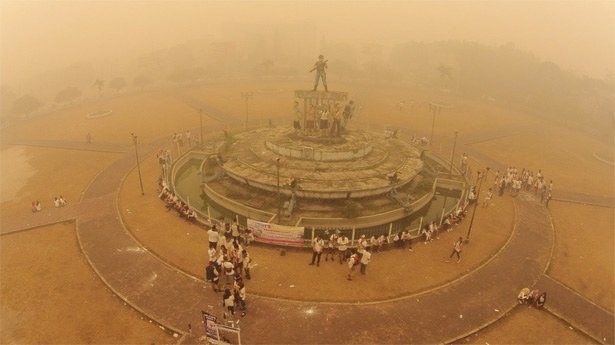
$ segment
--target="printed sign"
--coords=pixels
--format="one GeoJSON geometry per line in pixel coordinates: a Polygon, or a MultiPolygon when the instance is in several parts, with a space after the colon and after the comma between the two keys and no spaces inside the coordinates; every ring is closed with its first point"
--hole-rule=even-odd
{"type": "Polygon", "coordinates": [[[248,218],[247,223],[248,229],[251,230],[256,240],[267,243],[285,245],[295,245],[300,246],[304,244],[303,236],[304,232],[304,227],[300,227],[286,226],[256,221],[248,218]]]}
{"type": "Polygon", "coordinates": [[[218,332],[217,317],[213,315],[206,312],[202,311],[202,318],[204,323],[206,336],[207,338],[207,342],[211,344],[218,344],[218,338],[219,340],[218,332]]]}

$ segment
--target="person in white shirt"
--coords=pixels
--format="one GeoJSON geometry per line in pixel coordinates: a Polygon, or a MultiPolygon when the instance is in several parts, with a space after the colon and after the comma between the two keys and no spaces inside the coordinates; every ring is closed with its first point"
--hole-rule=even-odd
{"type": "Polygon", "coordinates": [[[216,248],[214,247],[210,247],[208,250],[209,263],[210,262],[216,262],[218,258],[218,252],[216,248]]]}
{"type": "Polygon", "coordinates": [[[217,248],[217,246],[219,239],[219,233],[215,225],[207,231],[208,236],[209,246],[211,248],[217,248]]]}
{"type": "Polygon", "coordinates": [[[234,265],[229,259],[225,257],[222,266],[225,277],[225,282],[227,286],[231,286],[231,285],[234,281],[235,269],[234,265]]]}
{"type": "Polygon", "coordinates": [[[339,236],[339,230],[336,230],[330,237],[329,239],[327,249],[326,247],[325,261],[328,261],[329,257],[331,257],[331,261],[334,261],[335,254],[337,253],[338,240],[339,236]]]}
{"type": "Polygon", "coordinates": [[[369,263],[371,259],[371,254],[369,250],[369,248],[365,248],[361,257],[360,262],[360,270],[361,274],[365,275],[366,273],[366,268],[369,263]]]}
{"type": "Polygon", "coordinates": [[[346,254],[348,247],[347,248],[349,241],[345,234],[341,234],[341,235],[338,239],[338,245],[339,261],[341,265],[344,262],[346,258],[346,254]]]}
{"type": "Polygon", "coordinates": [[[355,253],[351,255],[348,261],[348,271],[347,278],[348,280],[352,280],[352,278],[354,271],[355,267],[359,262],[359,255],[356,253],[355,253]]]}
{"type": "Polygon", "coordinates": [[[368,245],[365,235],[361,235],[360,238],[357,243],[357,252],[360,254],[362,254],[365,249],[368,245]]]}
{"type": "Polygon", "coordinates": [[[233,314],[234,316],[235,297],[233,293],[232,294],[230,290],[231,289],[227,288],[224,291],[223,298],[222,296],[224,306],[225,306],[232,316],[233,314]]]}
{"type": "Polygon", "coordinates": [[[314,265],[316,262],[316,266],[319,266],[320,261],[323,249],[324,249],[324,241],[318,234],[312,241],[312,245],[313,253],[311,263],[308,265],[314,265]]]}
{"type": "Polygon", "coordinates": [[[239,243],[240,232],[239,231],[239,227],[236,221],[233,221],[233,222],[230,227],[231,231],[231,235],[236,243],[239,243]]]}

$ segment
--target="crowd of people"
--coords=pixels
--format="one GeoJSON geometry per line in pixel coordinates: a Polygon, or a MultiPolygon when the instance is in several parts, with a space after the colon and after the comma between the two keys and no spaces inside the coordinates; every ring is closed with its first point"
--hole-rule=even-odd
{"type": "Polygon", "coordinates": [[[312,247],[312,259],[309,265],[313,265],[320,266],[321,254],[325,251],[325,261],[329,261],[329,257],[332,262],[339,261],[340,264],[347,263],[348,268],[347,279],[352,281],[356,265],[360,267],[360,273],[365,275],[367,266],[371,260],[371,241],[367,240],[365,235],[361,235],[357,242],[356,248],[349,248],[350,239],[338,229],[337,229],[329,236],[328,230],[325,234],[326,240],[319,235],[315,236],[311,243],[312,247]]]}
{"type": "Polygon", "coordinates": [[[459,206],[452,212],[443,218],[441,225],[435,220],[430,223],[428,222],[422,227],[421,233],[424,238],[423,244],[427,244],[435,239],[439,239],[439,234],[443,231],[450,232],[456,225],[460,224],[467,214],[467,210],[468,206],[472,204],[470,197],[469,197],[467,202],[459,206]]]}
{"type": "Polygon", "coordinates": [[[183,148],[186,144],[188,148],[192,148],[193,144],[192,134],[190,130],[186,130],[185,133],[179,132],[175,132],[172,137],[172,141],[174,145],[175,146],[176,146],[178,150],[183,148]]]}
{"type": "Polygon", "coordinates": [[[213,225],[207,232],[209,245],[208,252],[208,262],[205,272],[205,278],[210,283],[214,292],[223,292],[222,303],[230,315],[235,315],[235,307],[239,308],[242,317],[246,315],[246,289],[244,279],[251,280],[251,269],[253,265],[252,259],[246,248],[250,243],[252,239],[250,232],[246,230],[242,231],[236,221],[229,224],[222,221],[219,226],[213,225]]]}
{"type": "Polygon", "coordinates": [[[553,181],[551,180],[547,181],[540,169],[536,172],[534,172],[528,169],[522,169],[520,172],[515,166],[510,166],[502,173],[498,170],[496,173],[494,183],[494,187],[498,192],[498,196],[503,196],[506,191],[510,192],[511,196],[517,196],[521,190],[534,193],[535,195],[540,197],[540,202],[545,204],[548,208],[548,204],[552,197],[553,185],[553,181]]]}
{"type": "MultiPolygon", "coordinates": [[[[205,277],[215,292],[222,292],[222,303],[227,313],[234,316],[236,308],[240,310],[242,316],[246,315],[246,289],[245,280],[251,280],[252,259],[246,248],[255,238],[249,230],[240,228],[237,222],[227,223],[220,221],[208,230],[209,247],[208,252],[209,259],[205,271],[205,277]]],[[[352,281],[358,266],[360,274],[365,274],[373,253],[388,248],[398,248],[413,251],[412,244],[414,236],[406,230],[388,235],[383,234],[369,238],[362,234],[352,248],[349,238],[338,229],[332,232],[325,231],[324,236],[317,235],[311,242],[312,253],[309,265],[319,267],[324,252],[326,261],[337,262],[347,265],[346,278],[352,281]]],[[[536,174],[526,169],[519,171],[514,167],[508,167],[504,173],[495,172],[494,187],[487,190],[482,203],[482,207],[488,207],[493,197],[493,188],[502,196],[507,190],[515,197],[522,189],[541,196],[541,201],[548,205],[553,187],[552,180],[547,183],[540,169],[536,174]]],[[[434,221],[425,223],[419,234],[425,244],[439,238],[441,231],[449,232],[466,217],[468,205],[479,204],[477,186],[471,186],[467,200],[449,214],[443,218],[441,223],[434,221]]],[[[165,202],[167,209],[175,209],[181,217],[191,221],[196,220],[196,213],[161,182],[161,191],[159,197],[165,202]]],[[[519,301],[541,307],[546,299],[546,293],[539,293],[535,290],[519,296],[519,301]]],[[[454,244],[449,260],[456,256],[458,263],[461,259],[460,255],[464,237],[459,237],[454,244]]],[[[162,165],[166,164],[167,152],[162,152],[158,155],[162,165]]],[[[181,135],[175,135],[175,140],[181,140],[181,135]]]]}

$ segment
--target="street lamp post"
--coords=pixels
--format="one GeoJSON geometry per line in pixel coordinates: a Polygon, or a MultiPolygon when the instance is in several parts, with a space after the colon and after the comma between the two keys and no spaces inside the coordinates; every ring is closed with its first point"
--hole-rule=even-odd
{"type": "Polygon", "coordinates": [[[467,244],[469,241],[476,210],[478,207],[479,201],[480,191],[483,179],[487,176],[490,169],[488,166],[484,174],[480,171],[477,172],[477,183],[478,183],[476,195],[476,199],[469,225],[468,230],[465,241],[467,244]]]}
{"type": "Polygon", "coordinates": [[[453,171],[453,166],[454,156],[456,145],[457,138],[458,134],[458,131],[455,131],[455,134],[453,147],[451,155],[450,165],[450,169],[449,174],[452,175],[453,171]]]}
{"type": "Polygon", "coordinates": [[[276,165],[277,185],[277,198],[276,202],[277,206],[277,217],[279,222],[280,214],[280,158],[278,158],[280,157],[276,158],[276,165]]]}
{"type": "Polygon", "coordinates": [[[431,113],[433,114],[432,119],[432,124],[430,140],[430,146],[432,145],[433,141],[433,139],[435,124],[436,113],[440,113],[441,109],[441,107],[439,104],[431,103],[429,105],[431,113]]]}
{"type": "Polygon", "coordinates": [[[202,116],[203,110],[201,109],[199,109],[200,121],[200,148],[202,151],[204,146],[203,142],[204,138],[203,137],[203,121],[202,116]]]}
{"type": "Polygon", "coordinates": [[[141,172],[140,168],[140,164],[138,152],[138,138],[132,131],[131,133],[132,138],[135,146],[135,152],[137,165],[138,171],[139,180],[140,184],[141,194],[144,195],[144,190],[143,185],[141,172]]]}
{"type": "MultiPolygon", "coordinates": [[[[456,144],[458,132],[456,131],[455,130],[455,135],[453,147],[451,155],[450,169],[449,174],[452,175],[453,169],[453,163],[454,155],[456,144]]],[[[442,208],[442,212],[440,220],[440,223],[441,225],[444,218],[444,216],[445,210],[448,197],[448,196],[446,193],[444,200],[443,206],[442,208]]]]}
{"type": "Polygon", "coordinates": [[[245,124],[245,128],[249,127],[248,126],[248,111],[249,99],[253,98],[253,93],[251,92],[242,92],[241,96],[242,96],[243,100],[244,98],[246,102],[246,111],[245,124]]]}

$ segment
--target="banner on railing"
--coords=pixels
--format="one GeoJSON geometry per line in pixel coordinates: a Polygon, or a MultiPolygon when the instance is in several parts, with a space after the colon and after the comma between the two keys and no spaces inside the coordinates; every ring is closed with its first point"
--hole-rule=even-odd
{"type": "Polygon", "coordinates": [[[304,227],[285,226],[281,225],[262,222],[250,219],[247,219],[247,225],[249,230],[251,230],[256,240],[267,243],[285,245],[295,245],[300,246],[304,244],[303,236],[304,234],[304,227]]]}

